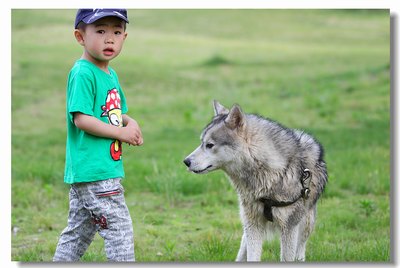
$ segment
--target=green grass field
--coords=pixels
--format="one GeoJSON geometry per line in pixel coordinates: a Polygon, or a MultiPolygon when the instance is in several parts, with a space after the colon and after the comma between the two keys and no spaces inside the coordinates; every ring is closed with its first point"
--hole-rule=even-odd
{"type": "MultiPolygon", "coordinates": [[[[325,147],[330,182],[319,204],[316,228],[309,241],[306,256],[309,262],[387,262],[391,261],[390,196],[390,19],[388,10],[155,10],[129,10],[128,37],[121,55],[110,64],[118,74],[128,100],[129,112],[141,125],[145,142],[142,147],[125,147],[124,154],[126,199],[133,219],[137,262],[232,262],[240,245],[241,232],[236,193],[222,171],[200,176],[188,173],[181,160],[198,145],[201,130],[213,115],[212,100],[216,99],[226,106],[239,103],[245,112],[260,114],[278,121],[289,127],[303,129],[315,135],[325,147]]],[[[11,212],[12,260],[24,262],[51,262],[60,233],[67,224],[69,187],[63,183],[66,130],[65,121],[65,90],[67,75],[75,60],[81,56],[82,50],[73,37],[74,10],[22,10],[12,10],[12,208],[11,212]]],[[[99,262],[106,261],[102,239],[97,235],[82,261],[99,262]]],[[[264,244],[262,261],[279,262],[279,239],[264,244]]]]}

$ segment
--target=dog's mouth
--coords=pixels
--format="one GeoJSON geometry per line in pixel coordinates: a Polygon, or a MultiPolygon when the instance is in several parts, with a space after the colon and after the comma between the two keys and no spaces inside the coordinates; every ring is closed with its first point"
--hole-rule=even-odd
{"type": "Polygon", "coordinates": [[[193,170],[191,171],[197,174],[205,173],[208,169],[212,167],[212,165],[210,165],[204,169],[200,170],[193,170]]]}

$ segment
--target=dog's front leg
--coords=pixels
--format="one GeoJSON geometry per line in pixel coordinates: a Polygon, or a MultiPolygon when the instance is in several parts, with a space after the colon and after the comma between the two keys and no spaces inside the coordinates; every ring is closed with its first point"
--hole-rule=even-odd
{"type": "Polygon", "coordinates": [[[247,246],[246,237],[245,233],[243,233],[241,241],[240,249],[239,250],[236,259],[237,262],[243,262],[247,260],[247,246]]]}
{"type": "Polygon", "coordinates": [[[262,250],[263,238],[262,232],[261,232],[257,229],[253,227],[254,228],[247,229],[245,233],[246,237],[247,251],[247,261],[260,261],[261,259],[262,250]]]}
{"type": "Polygon", "coordinates": [[[297,249],[298,231],[298,226],[287,226],[282,230],[281,237],[281,261],[284,262],[291,262],[295,261],[297,249]]]}

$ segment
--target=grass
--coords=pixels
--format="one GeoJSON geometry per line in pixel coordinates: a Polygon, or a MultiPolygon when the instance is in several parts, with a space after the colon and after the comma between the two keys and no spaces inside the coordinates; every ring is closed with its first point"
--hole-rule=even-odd
{"type": "MultiPolygon", "coordinates": [[[[319,204],[316,228],[308,243],[307,260],[313,262],[391,262],[390,203],[390,38],[388,10],[130,10],[131,22],[128,26],[128,36],[122,54],[110,64],[117,70],[129,104],[129,115],[137,119],[142,128],[145,143],[142,147],[128,148],[124,150],[126,200],[133,219],[136,257],[138,262],[232,262],[240,245],[241,232],[236,193],[222,171],[200,176],[188,173],[181,162],[198,144],[200,132],[212,116],[212,100],[216,99],[227,106],[238,102],[246,112],[257,113],[274,119],[290,127],[303,129],[315,135],[325,147],[330,181],[319,204]]],[[[72,36],[75,10],[19,10],[12,10],[12,210],[11,214],[12,260],[24,262],[51,262],[61,230],[66,226],[68,211],[68,186],[63,183],[65,144],[65,86],[67,74],[74,61],[81,56],[82,50],[72,36]]],[[[102,240],[98,236],[83,257],[84,262],[106,262],[102,240]]],[[[268,262],[279,261],[279,240],[264,244],[262,260],[268,262]]]]}

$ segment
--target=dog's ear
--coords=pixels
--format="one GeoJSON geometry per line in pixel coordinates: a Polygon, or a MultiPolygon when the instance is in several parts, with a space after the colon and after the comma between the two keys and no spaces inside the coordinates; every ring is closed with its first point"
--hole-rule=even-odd
{"type": "Polygon", "coordinates": [[[226,119],[225,118],[225,122],[230,129],[237,129],[235,128],[241,129],[244,127],[245,123],[245,116],[241,109],[239,105],[235,104],[231,109],[226,119]]]}
{"type": "Polygon", "coordinates": [[[219,101],[214,100],[213,102],[214,108],[214,112],[215,116],[222,114],[228,114],[229,112],[230,111],[218,102],[219,101]]]}

